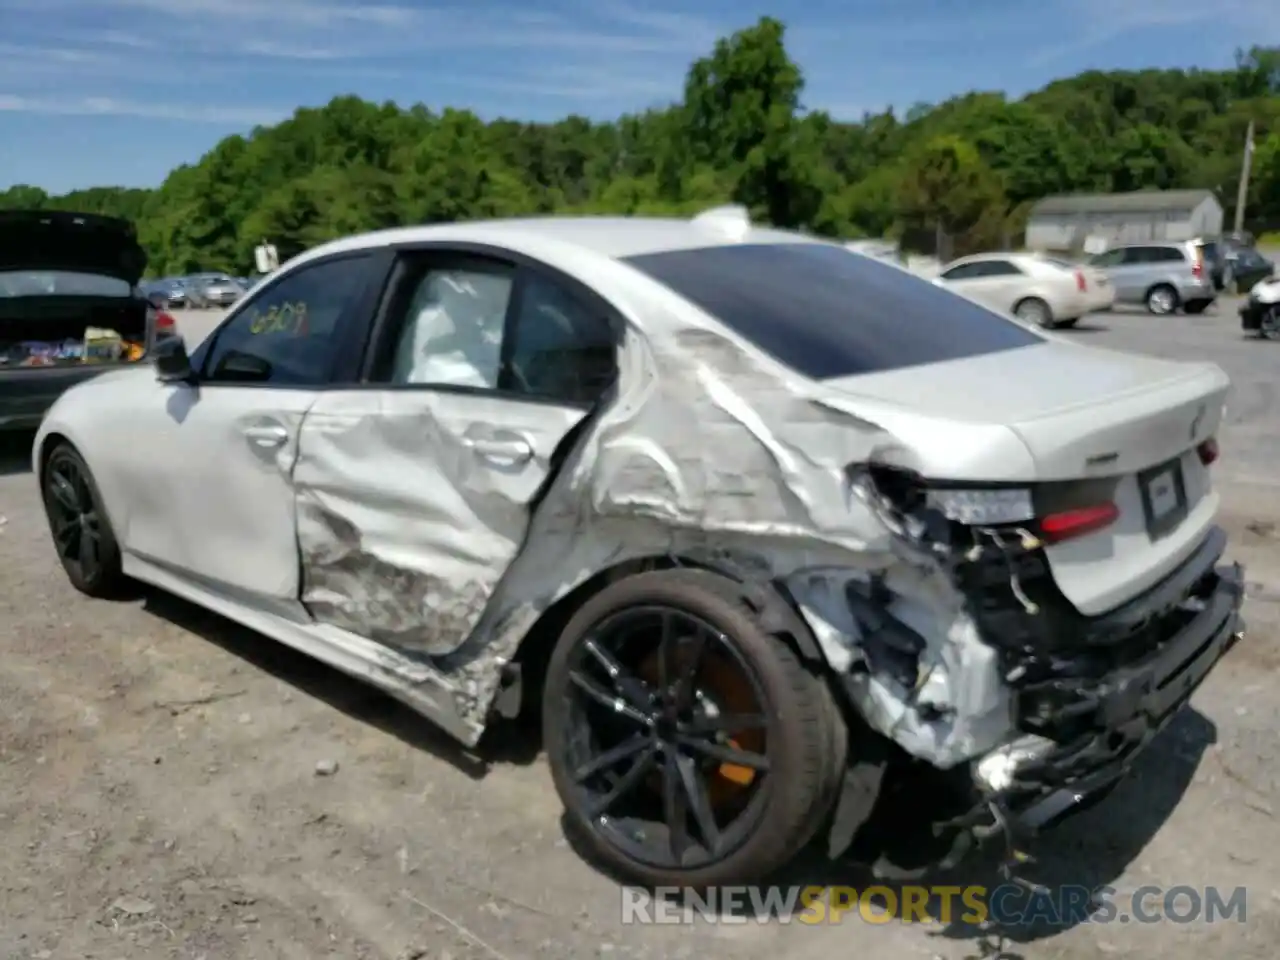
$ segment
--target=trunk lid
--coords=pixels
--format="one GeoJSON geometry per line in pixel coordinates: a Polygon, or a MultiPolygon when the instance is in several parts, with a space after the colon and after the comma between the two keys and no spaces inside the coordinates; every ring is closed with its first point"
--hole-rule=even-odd
{"type": "MultiPolygon", "coordinates": [[[[1034,461],[1034,482],[1054,489],[1056,497],[1105,487],[1118,510],[1117,520],[1101,530],[1049,546],[1046,551],[1056,584],[1082,613],[1095,614],[1113,608],[1154,585],[1193,552],[1212,522],[1218,503],[1197,446],[1217,433],[1230,381],[1217,365],[1183,363],[1087,347],[1049,338],[1044,344],[975,358],[827,382],[840,390],[945,422],[1005,427],[1017,436],[1034,461]]],[[[1012,479],[993,474],[992,481],[1012,479]]]]}
{"type": "Polygon", "coordinates": [[[63,271],[110,276],[135,286],[146,267],[147,258],[137,239],[135,227],[131,222],[120,218],[60,211],[34,210],[0,211],[0,271],[63,271]]]}

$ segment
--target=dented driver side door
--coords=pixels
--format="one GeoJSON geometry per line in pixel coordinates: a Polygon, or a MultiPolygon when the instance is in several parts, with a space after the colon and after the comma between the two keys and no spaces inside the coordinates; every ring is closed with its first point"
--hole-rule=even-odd
{"type": "Polygon", "coordinates": [[[294,474],[304,604],[314,618],[408,653],[437,656],[452,652],[470,635],[523,541],[540,493],[616,372],[617,327],[604,308],[562,279],[512,261],[438,251],[406,254],[397,265],[378,319],[363,384],[321,395],[304,418],[294,474]]]}

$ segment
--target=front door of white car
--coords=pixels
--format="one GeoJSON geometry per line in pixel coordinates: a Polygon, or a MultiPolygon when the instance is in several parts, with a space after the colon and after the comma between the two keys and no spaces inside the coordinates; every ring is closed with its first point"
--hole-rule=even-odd
{"type": "Polygon", "coordinates": [[[325,260],[295,271],[255,295],[214,332],[193,358],[196,376],[194,383],[155,383],[153,397],[138,405],[136,435],[146,438],[148,448],[128,487],[133,504],[121,535],[124,551],[227,598],[284,615],[300,615],[295,493],[291,479],[304,417],[330,379],[333,363],[343,348],[344,324],[368,277],[368,256],[325,260]]]}
{"type": "Polygon", "coordinates": [[[297,597],[297,569],[293,496],[290,478],[301,422],[317,395],[311,390],[271,389],[226,385],[157,384],[158,402],[164,410],[150,418],[147,434],[154,451],[133,487],[138,508],[130,512],[123,538],[125,549],[235,599],[278,607],[297,597]]]}
{"type": "Polygon", "coordinates": [[[407,257],[398,268],[363,387],[328,391],[318,398],[304,420],[294,481],[297,492],[303,603],[317,620],[414,654],[441,655],[452,652],[470,635],[524,541],[534,505],[571,436],[615,376],[617,328],[602,305],[557,277],[484,259],[430,253],[407,257]]]}

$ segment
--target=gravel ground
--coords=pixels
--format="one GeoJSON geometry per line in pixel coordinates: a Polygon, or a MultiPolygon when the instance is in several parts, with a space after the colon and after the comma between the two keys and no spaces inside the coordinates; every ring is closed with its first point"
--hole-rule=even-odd
{"type": "MultiPolygon", "coordinates": [[[[841,925],[622,926],[620,890],[582,864],[561,836],[558,806],[543,764],[516,731],[506,731],[474,756],[453,748],[425,724],[379,695],[264,639],[169,597],[116,604],[85,601],[66,584],[50,548],[21,437],[10,442],[0,492],[0,706],[0,958],[156,958],[445,958],[726,957],[801,960],[853,955],[870,959],[993,957],[994,945],[973,930],[847,920],[841,925]]],[[[1203,317],[1160,319],[1134,313],[1095,317],[1070,336],[1089,343],[1220,362],[1236,381],[1219,473],[1235,554],[1251,564],[1250,632],[1116,794],[1041,842],[1032,876],[1052,883],[1248,888],[1246,923],[1078,924],[1067,929],[1011,929],[1007,957],[1073,960],[1105,955],[1191,960],[1202,956],[1273,957],[1280,932],[1280,866],[1275,731],[1280,725],[1276,628],[1280,583],[1277,408],[1274,378],[1280,346],[1241,340],[1231,303],[1203,317]]],[[[857,871],[801,864],[796,882],[867,883],[857,871]]],[[[990,865],[978,861],[947,881],[995,884],[990,865]]],[[[203,335],[212,317],[183,315],[179,321],[190,339],[203,335]]]]}

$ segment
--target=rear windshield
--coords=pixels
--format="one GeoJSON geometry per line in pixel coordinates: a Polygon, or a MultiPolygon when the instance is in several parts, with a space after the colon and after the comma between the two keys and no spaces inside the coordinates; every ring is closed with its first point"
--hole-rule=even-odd
{"type": "Polygon", "coordinates": [[[1054,257],[1044,256],[1040,258],[1046,263],[1068,270],[1074,270],[1078,268],[1078,264],[1074,263],[1070,261],[1054,257]]]}
{"type": "Polygon", "coordinates": [[[624,261],[678,293],[781,362],[807,377],[822,379],[892,370],[1010,350],[1045,342],[1031,330],[895,266],[827,244],[787,243],[732,245],[634,256],[624,261]]]}
{"type": "Polygon", "coordinates": [[[36,296],[87,296],[128,297],[132,295],[133,289],[129,283],[118,278],[87,273],[63,271],[0,271],[0,299],[36,296]]]}

